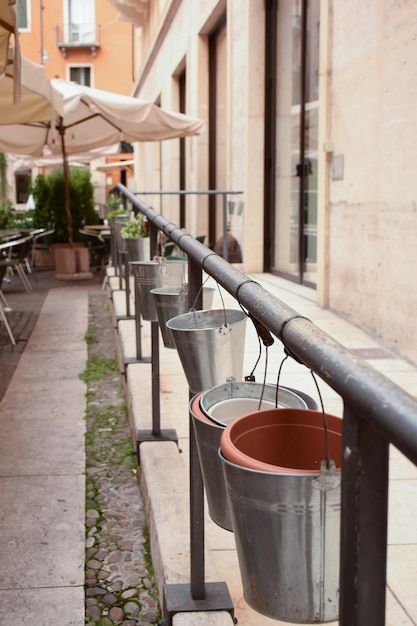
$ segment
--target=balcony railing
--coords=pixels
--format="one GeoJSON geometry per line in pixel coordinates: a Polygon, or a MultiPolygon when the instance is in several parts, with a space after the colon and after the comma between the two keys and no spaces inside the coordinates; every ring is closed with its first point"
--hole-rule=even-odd
{"type": "Polygon", "coordinates": [[[56,25],[56,44],[66,59],[69,50],[85,48],[89,48],[93,56],[96,57],[96,51],[101,45],[101,26],[94,23],[79,23],[77,24],[71,23],[69,24],[64,24],[64,27],[56,25]]]}

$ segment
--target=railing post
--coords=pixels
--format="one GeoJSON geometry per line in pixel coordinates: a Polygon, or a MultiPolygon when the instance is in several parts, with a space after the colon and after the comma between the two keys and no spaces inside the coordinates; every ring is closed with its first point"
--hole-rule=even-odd
{"type": "Polygon", "coordinates": [[[341,529],[340,609],[340,626],[383,626],[385,622],[386,568],[387,540],[388,490],[388,443],[350,408],[345,405],[343,424],[342,456],[341,529]]]}

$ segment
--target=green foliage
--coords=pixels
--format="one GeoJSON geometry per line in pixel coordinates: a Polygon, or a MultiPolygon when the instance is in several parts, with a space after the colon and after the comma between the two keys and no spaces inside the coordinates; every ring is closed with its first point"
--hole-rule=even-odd
{"type": "Polygon", "coordinates": [[[110,219],[123,215],[126,215],[126,212],[124,208],[118,208],[111,211],[107,214],[107,218],[110,219]]]}
{"type": "Polygon", "coordinates": [[[142,237],[147,237],[148,234],[144,227],[142,215],[137,215],[137,216],[130,218],[122,228],[121,233],[122,238],[127,239],[136,239],[142,237]]]}
{"type": "MultiPolygon", "coordinates": [[[[55,228],[53,242],[64,243],[68,241],[68,228],[65,204],[65,189],[63,169],[56,169],[46,178],[42,175],[38,175],[33,183],[31,191],[33,195],[36,207],[34,211],[33,226],[38,227],[55,228]]],[[[86,224],[99,224],[99,218],[94,208],[94,190],[91,180],[91,172],[87,169],[71,169],[69,179],[70,197],[73,232],[73,237],[75,242],[84,240],[78,231],[86,224]]]]}
{"type": "Polygon", "coordinates": [[[0,202],[5,203],[7,196],[7,191],[8,187],[6,174],[7,164],[7,160],[4,153],[0,151],[0,202]]]}
{"type": "Polygon", "coordinates": [[[0,229],[11,229],[16,227],[17,222],[17,218],[16,213],[11,200],[7,200],[2,204],[0,206],[0,229]]]}
{"type": "Polygon", "coordinates": [[[112,207],[116,210],[119,209],[123,209],[123,205],[122,198],[116,194],[110,193],[107,198],[106,204],[112,207]]]}

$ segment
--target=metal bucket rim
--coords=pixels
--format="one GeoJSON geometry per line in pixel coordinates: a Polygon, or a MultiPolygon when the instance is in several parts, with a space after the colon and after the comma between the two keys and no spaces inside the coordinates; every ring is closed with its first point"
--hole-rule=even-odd
{"type": "MultiPolygon", "coordinates": [[[[243,387],[263,390],[263,401],[272,402],[269,397],[265,397],[264,391],[270,392],[276,395],[276,385],[269,383],[260,383],[252,381],[230,381],[214,387],[203,392],[200,401],[201,410],[207,415],[207,417],[219,425],[226,426],[227,424],[213,416],[209,412],[215,405],[228,400],[239,399],[237,400],[252,399],[258,400],[261,398],[254,395],[233,395],[233,391],[245,388],[243,387]],[[226,391],[227,386],[232,391],[232,395],[222,398],[216,398],[217,392],[226,391]],[[212,402],[210,405],[210,395],[215,395],[212,402]]],[[[299,396],[292,390],[279,386],[278,395],[278,408],[292,408],[307,409],[307,404],[303,398],[299,396]],[[299,405],[295,407],[280,404],[280,394],[286,396],[299,401],[299,405]]]]}
{"type": "MultiPolygon", "coordinates": [[[[171,330],[182,332],[187,331],[185,332],[211,331],[215,330],[220,327],[218,324],[201,328],[197,327],[178,327],[176,324],[182,321],[191,319],[191,316],[199,315],[200,318],[208,317],[207,313],[214,314],[220,314],[229,327],[235,325],[245,322],[247,318],[246,314],[238,309],[202,309],[200,310],[193,310],[183,314],[174,317],[167,321],[166,324],[171,330]],[[236,314],[241,318],[228,322],[227,315],[231,313],[236,314]]],[[[224,326],[224,323],[219,325],[224,326]]]]}

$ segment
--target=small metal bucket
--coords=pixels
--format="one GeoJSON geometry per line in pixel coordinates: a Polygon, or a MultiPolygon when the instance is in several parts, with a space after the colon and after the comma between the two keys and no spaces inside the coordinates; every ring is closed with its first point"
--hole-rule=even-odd
{"type": "MultiPolygon", "coordinates": [[[[152,295],[164,344],[166,348],[176,349],[176,346],[172,334],[165,322],[176,316],[186,313],[189,309],[188,302],[188,285],[183,286],[167,287],[156,288],[151,290],[152,295]]],[[[213,299],[214,289],[208,288],[203,288],[203,308],[210,308],[213,299]]]]}
{"type": "Polygon", "coordinates": [[[257,383],[249,381],[236,382],[230,381],[204,392],[201,398],[200,403],[203,412],[213,421],[219,425],[224,427],[237,417],[260,409],[275,408],[277,399],[279,406],[306,409],[307,405],[304,399],[294,391],[280,386],[277,394],[277,389],[275,385],[257,383]],[[263,403],[259,407],[261,396],[263,403]]]}
{"type": "MultiPolygon", "coordinates": [[[[207,499],[209,514],[214,523],[226,530],[233,531],[222,466],[218,453],[220,445],[220,440],[225,424],[253,409],[253,401],[259,406],[259,400],[262,393],[268,404],[275,406],[276,387],[271,385],[263,385],[259,383],[243,381],[226,383],[195,395],[190,402],[190,413],[192,418],[200,464],[207,499]],[[216,408],[220,402],[226,402],[231,398],[235,400],[240,400],[239,405],[233,404],[224,420],[224,424],[212,418],[211,410],[216,408]]],[[[292,406],[302,408],[307,408],[306,402],[295,393],[280,386],[278,397],[279,406],[292,406]]]]}
{"type": "Polygon", "coordinates": [[[168,320],[167,325],[171,332],[191,391],[195,393],[222,383],[231,377],[240,380],[242,376],[246,322],[247,316],[242,310],[232,309],[222,309],[218,310],[199,310],[180,315],[168,320]]]}
{"type": "Polygon", "coordinates": [[[324,452],[324,433],[321,413],[317,411],[290,409],[275,409],[276,424],[263,416],[274,411],[262,411],[244,416],[232,422],[223,430],[219,455],[223,468],[245,600],[255,610],[274,619],[296,623],[317,623],[338,620],[339,588],[340,515],[340,480],[342,419],[327,414],[332,459],[336,462],[328,470],[321,462],[324,452]],[[251,463],[232,461],[232,449],[224,443],[233,428],[236,432],[233,441],[240,454],[244,449],[251,463]],[[268,470],[256,469],[264,465],[274,468],[268,470]]]}
{"type": "Polygon", "coordinates": [[[140,311],[144,320],[151,321],[158,321],[158,319],[153,298],[150,292],[155,288],[161,287],[178,286],[185,282],[186,269],[187,263],[183,261],[160,259],[162,260],[142,261],[136,261],[130,263],[137,288],[137,292],[139,297],[140,311]]]}
{"type": "Polygon", "coordinates": [[[145,238],[141,237],[136,238],[132,239],[129,238],[124,240],[126,245],[128,257],[129,262],[138,261],[145,261],[145,238]]]}

